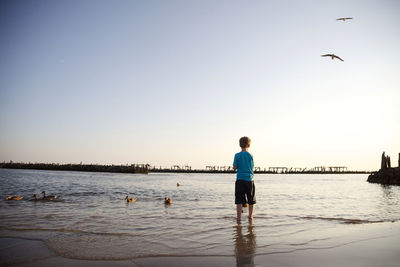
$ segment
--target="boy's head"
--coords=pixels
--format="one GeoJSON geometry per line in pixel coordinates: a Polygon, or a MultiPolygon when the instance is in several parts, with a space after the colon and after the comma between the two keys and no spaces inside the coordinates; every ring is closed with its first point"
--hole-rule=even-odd
{"type": "Polygon", "coordinates": [[[249,137],[245,136],[243,137],[241,137],[239,141],[239,144],[241,148],[246,148],[250,147],[251,139],[249,137]]]}

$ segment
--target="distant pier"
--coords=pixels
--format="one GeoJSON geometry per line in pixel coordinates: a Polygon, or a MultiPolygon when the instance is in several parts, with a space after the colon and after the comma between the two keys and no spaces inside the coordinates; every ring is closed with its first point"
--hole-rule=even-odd
{"type": "MultiPolygon", "coordinates": [[[[254,168],[254,173],[259,174],[343,174],[366,173],[371,173],[367,171],[351,171],[345,166],[319,166],[311,168],[285,167],[273,167],[263,168],[258,166],[254,168]]],[[[167,167],[155,167],[157,166],[150,167],[149,172],[164,172],[187,173],[236,173],[232,166],[206,166],[205,169],[194,169],[190,166],[186,165],[182,166],[174,165],[169,168],[167,167]]]]}

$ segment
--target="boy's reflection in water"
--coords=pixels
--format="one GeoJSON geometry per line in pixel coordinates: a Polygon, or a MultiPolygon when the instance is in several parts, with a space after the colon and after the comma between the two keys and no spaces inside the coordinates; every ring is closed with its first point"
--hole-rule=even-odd
{"type": "Polygon", "coordinates": [[[249,224],[246,226],[242,226],[239,222],[234,229],[235,250],[236,260],[236,266],[255,266],[254,261],[254,257],[256,249],[256,241],[255,230],[253,224],[253,220],[249,220],[249,224]]]}

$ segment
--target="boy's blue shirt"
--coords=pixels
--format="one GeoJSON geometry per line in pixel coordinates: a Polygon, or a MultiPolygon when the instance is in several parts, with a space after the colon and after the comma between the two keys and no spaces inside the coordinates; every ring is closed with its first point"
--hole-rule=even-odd
{"type": "Polygon", "coordinates": [[[241,152],[235,154],[234,158],[233,167],[234,165],[237,169],[237,180],[253,181],[253,175],[254,177],[253,168],[254,166],[253,157],[249,152],[245,151],[241,151],[241,152]]]}

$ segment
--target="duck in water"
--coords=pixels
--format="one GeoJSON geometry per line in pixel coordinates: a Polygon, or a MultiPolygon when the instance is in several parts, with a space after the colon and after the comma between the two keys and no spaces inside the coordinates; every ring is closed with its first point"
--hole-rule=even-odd
{"type": "Polygon", "coordinates": [[[131,202],[136,202],[136,198],[131,198],[127,195],[125,199],[128,203],[131,202]]]}
{"type": "Polygon", "coordinates": [[[172,203],[172,199],[168,198],[170,197],[165,197],[164,202],[166,205],[171,205],[172,203]]]}
{"type": "Polygon", "coordinates": [[[21,200],[24,198],[21,196],[8,196],[4,199],[7,200],[21,200]]]}
{"type": "Polygon", "coordinates": [[[46,200],[53,200],[57,198],[57,195],[53,195],[47,196],[45,191],[43,191],[42,194],[43,194],[43,198],[41,199],[46,200]]]}

